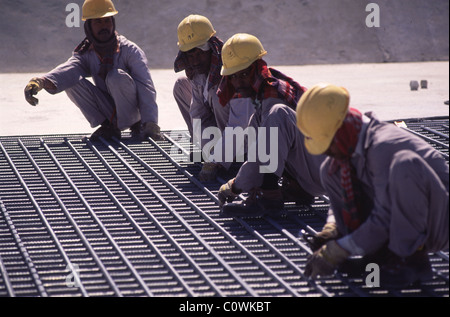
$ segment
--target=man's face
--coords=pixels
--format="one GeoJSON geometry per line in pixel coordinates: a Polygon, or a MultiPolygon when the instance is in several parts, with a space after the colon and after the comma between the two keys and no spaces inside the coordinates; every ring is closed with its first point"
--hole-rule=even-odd
{"type": "Polygon", "coordinates": [[[112,18],[110,17],[105,17],[107,18],[103,18],[93,19],[91,22],[91,29],[94,36],[97,40],[101,42],[105,42],[109,40],[113,34],[113,25],[112,18]]]}
{"type": "Polygon", "coordinates": [[[255,93],[252,87],[253,79],[254,75],[252,75],[253,73],[252,69],[253,65],[248,68],[244,70],[240,71],[228,76],[228,78],[233,86],[236,92],[237,93],[238,93],[243,97],[253,97],[255,93]]]}
{"type": "Polygon", "coordinates": [[[198,48],[194,48],[186,52],[186,57],[187,55],[188,62],[193,71],[197,74],[208,74],[210,69],[211,63],[211,50],[207,51],[204,51],[198,48]]]}

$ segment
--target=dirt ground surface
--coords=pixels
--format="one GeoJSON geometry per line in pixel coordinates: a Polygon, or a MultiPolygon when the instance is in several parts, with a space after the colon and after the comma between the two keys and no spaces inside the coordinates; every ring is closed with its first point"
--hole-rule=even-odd
{"type": "MultiPolygon", "coordinates": [[[[351,106],[363,111],[373,111],[383,120],[387,120],[442,116],[449,116],[449,106],[443,103],[449,99],[449,62],[423,62],[421,63],[394,63],[294,66],[274,66],[307,88],[319,82],[327,82],[346,87],[351,95],[351,106]],[[410,90],[410,80],[427,80],[427,89],[410,90]]],[[[42,90],[38,95],[39,104],[35,107],[29,105],[25,100],[23,90],[29,79],[40,73],[20,74],[0,74],[0,135],[4,136],[19,135],[30,135],[70,133],[90,133],[94,131],[84,118],[79,110],[68,98],[64,92],[56,95],[51,95],[42,90]]],[[[163,130],[187,129],[172,94],[173,84],[179,75],[170,69],[156,69],[151,71],[153,79],[157,92],[157,101],[159,108],[159,124],[163,130]]]]}
{"type": "MultiPolygon", "coordinates": [[[[192,13],[206,15],[213,24],[219,37],[224,41],[234,34],[244,32],[256,35],[269,53],[264,58],[270,66],[274,66],[308,88],[319,82],[328,82],[346,87],[351,92],[351,105],[364,111],[374,110],[382,120],[448,115],[448,106],[443,103],[449,99],[449,0],[378,0],[374,1],[348,0],[235,0],[229,1],[207,0],[168,0],[162,1],[133,0],[113,0],[118,13],[116,17],[117,30],[142,48],[146,54],[158,95],[159,123],[162,129],[186,129],[185,125],[172,94],[173,85],[178,75],[172,69],[177,50],[177,26],[184,17],[192,13]],[[428,89],[410,90],[410,80],[428,80],[428,89]]],[[[50,0],[46,1],[12,0],[0,0],[0,35],[2,39],[0,50],[0,135],[25,135],[71,133],[90,133],[94,131],[64,93],[53,96],[45,92],[39,93],[40,104],[36,107],[28,106],[22,92],[29,79],[43,74],[69,58],[73,49],[84,37],[81,9],[84,0],[50,0]]]]}

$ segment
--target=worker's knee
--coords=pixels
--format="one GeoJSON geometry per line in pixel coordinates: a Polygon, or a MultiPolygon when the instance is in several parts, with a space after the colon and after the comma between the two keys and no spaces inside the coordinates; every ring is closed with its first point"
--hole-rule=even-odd
{"type": "Polygon", "coordinates": [[[192,89],[191,84],[188,78],[184,76],[180,77],[175,81],[175,83],[173,89],[173,94],[175,98],[183,96],[187,93],[190,95],[192,89]]]}
{"type": "Polygon", "coordinates": [[[285,130],[290,127],[294,127],[297,129],[295,124],[289,124],[289,122],[294,123],[295,117],[294,112],[290,113],[290,108],[283,104],[276,104],[271,107],[268,115],[264,121],[263,120],[262,126],[269,127],[276,127],[285,130]]]}
{"type": "Polygon", "coordinates": [[[128,89],[130,88],[134,90],[136,89],[136,86],[134,80],[128,73],[121,69],[113,69],[108,72],[108,73],[106,77],[105,82],[110,92],[116,90],[124,89],[128,89]]]}

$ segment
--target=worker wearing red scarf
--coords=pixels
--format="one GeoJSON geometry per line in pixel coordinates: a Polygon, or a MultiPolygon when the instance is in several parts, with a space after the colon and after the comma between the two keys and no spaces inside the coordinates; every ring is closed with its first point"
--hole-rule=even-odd
{"type": "Polygon", "coordinates": [[[358,110],[349,107],[349,93],[343,88],[327,84],[318,84],[302,96],[297,108],[297,125],[305,136],[305,146],[310,153],[316,155],[327,154],[327,158],[321,167],[321,178],[330,200],[329,218],[322,232],[318,234],[321,244],[308,261],[304,273],[312,277],[331,274],[353,254],[371,259],[381,267],[381,287],[404,287],[431,276],[431,267],[427,253],[448,249],[449,237],[449,208],[449,167],[442,155],[425,141],[393,124],[380,122],[372,113],[361,114],[358,110]]]}
{"type": "Polygon", "coordinates": [[[267,167],[259,156],[254,162],[247,159],[241,167],[236,177],[230,180],[219,189],[218,197],[222,204],[222,214],[230,216],[239,216],[250,217],[268,214],[278,214],[283,210],[285,201],[294,201],[300,204],[309,204],[314,201],[314,197],[325,192],[320,181],[319,168],[325,157],[312,155],[307,152],[304,146],[303,136],[296,126],[295,111],[296,104],[306,89],[289,77],[274,69],[267,67],[267,63],[261,58],[267,54],[258,38],[249,34],[236,34],[225,43],[222,52],[223,67],[221,72],[224,76],[217,92],[222,105],[234,100],[246,100],[256,109],[250,120],[249,126],[254,128],[258,136],[256,147],[263,146],[267,149],[271,149],[272,141],[277,144],[277,153],[269,153],[276,162],[273,167],[267,167]],[[246,200],[234,203],[230,201],[243,191],[249,194],[246,200]],[[275,140],[271,137],[272,130],[277,132],[275,140]],[[258,140],[261,135],[265,136],[265,141],[258,140]],[[278,186],[281,179],[283,186],[278,186]]]}
{"type": "MultiPolygon", "coordinates": [[[[220,73],[222,65],[221,54],[223,43],[216,35],[216,31],[208,18],[200,15],[192,15],[188,16],[181,21],[177,28],[178,44],[179,51],[174,63],[174,71],[178,73],[184,70],[186,75],[177,79],[173,89],[174,97],[188,128],[193,143],[202,149],[212,140],[201,137],[206,128],[216,128],[222,132],[231,124],[229,115],[230,109],[229,105],[222,106],[219,102],[216,92],[222,77],[220,73]],[[201,126],[195,125],[195,121],[200,121],[201,126]]],[[[206,159],[198,176],[201,181],[210,181],[215,180],[221,165],[206,159]]],[[[244,115],[243,124],[247,125],[248,117],[244,115]]]]}

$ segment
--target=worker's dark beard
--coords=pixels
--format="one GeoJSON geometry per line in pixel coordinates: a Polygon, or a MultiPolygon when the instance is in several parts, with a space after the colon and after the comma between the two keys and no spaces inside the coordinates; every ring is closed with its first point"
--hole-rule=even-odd
{"type": "Polygon", "coordinates": [[[114,17],[111,17],[113,25],[113,28],[111,37],[107,41],[103,42],[100,41],[95,38],[92,32],[91,25],[91,20],[87,20],[84,24],[84,28],[86,36],[90,43],[92,43],[96,52],[100,54],[103,58],[103,56],[113,55],[110,53],[115,51],[117,47],[117,39],[118,33],[114,30],[116,29],[115,25],[115,21],[114,17]]]}

